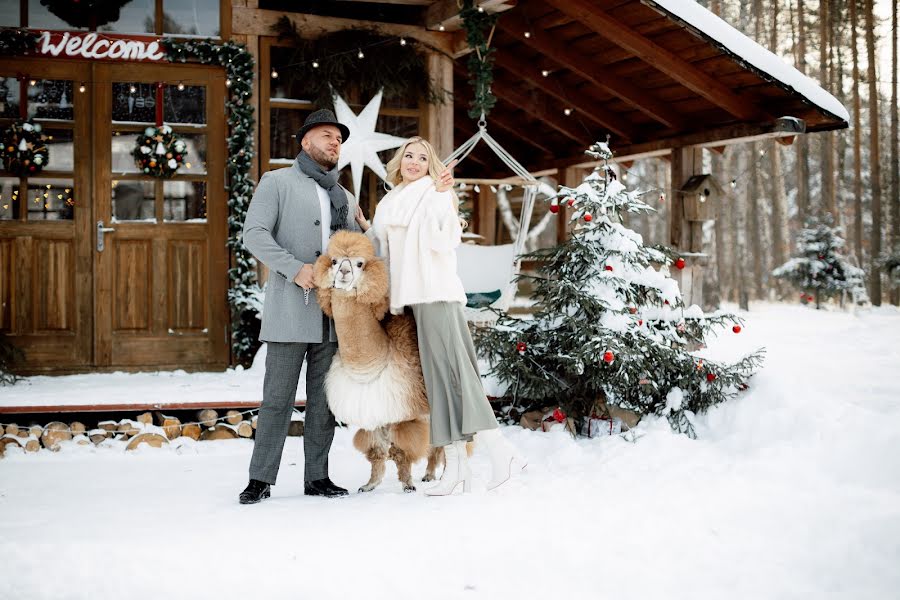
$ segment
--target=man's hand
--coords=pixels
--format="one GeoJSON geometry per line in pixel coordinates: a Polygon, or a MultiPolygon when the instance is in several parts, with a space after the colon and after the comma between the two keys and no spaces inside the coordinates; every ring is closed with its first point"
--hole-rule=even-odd
{"type": "Polygon", "coordinates": [[[313,280],[313,264],[305,264],[304,265],[294,279],[294,283],[305,289],[314,289],[316,286],[313,280]]]}
{"type": "Polygon", "coordinates": [[[459,161],[455,159],[443,170],[442,170],[435,184],[436,191],[443,192],[450,190],[453,186],[455,182],[452,174],[452,170],[459,161]]]}

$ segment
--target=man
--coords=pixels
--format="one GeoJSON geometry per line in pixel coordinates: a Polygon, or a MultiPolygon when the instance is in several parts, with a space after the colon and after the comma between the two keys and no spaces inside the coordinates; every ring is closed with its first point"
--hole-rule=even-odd
{"type": "Polygon", "coordinates": [[[254,504],[270,496],[270,486],[275,484],[303,362],[307,363],[307,393],[304,435],[304,492],[308,495],[335,497],[346,495],[348,491],[333,484],[328,475],[328,455],[334,435],[335,421],[326,402],[324,380],[337,346],[334,328],[318,305],[313,282],[313,263],[326,247],[331,234],[339,229],[360,230],[355,221],[356,202],[352,195],[337,183],[340,146],[349,136],[349,131],[330,110],[320,110],[311,114],[297,134],[303,148],[291,167],[265,173],[258,184],[247,213],[243,233],[244,245],[270,270],[263,312],[260,339],[267,343],[266,373],[248,486],[238,497],[241,504],[254,504]]]}

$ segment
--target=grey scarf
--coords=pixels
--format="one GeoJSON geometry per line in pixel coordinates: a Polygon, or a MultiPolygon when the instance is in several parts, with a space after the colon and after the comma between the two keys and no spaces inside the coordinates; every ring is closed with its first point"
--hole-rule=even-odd
{"type": "Polygon", "coordinates": [[[346,192],[338,183],[338,171],[336,167],[327,171],[303,150],[296,156],[296,166],[301,172],[310,177],[320,186],[327,191],[331,202],[331,232],[347,228],[348,204],[346,192]]]}

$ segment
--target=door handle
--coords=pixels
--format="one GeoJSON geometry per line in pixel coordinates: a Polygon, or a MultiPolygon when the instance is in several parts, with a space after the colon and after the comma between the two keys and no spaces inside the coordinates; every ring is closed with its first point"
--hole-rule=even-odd
{"type": "Polygon", "coordinates": [[[98,221],[96,226],[97,234],[96,249],[98,252],[102,252],[105,246],[104,243],[104,233],[111,233],[115,231],[115,228],[104,227],[104,224],[102,220],[98,221]]]}

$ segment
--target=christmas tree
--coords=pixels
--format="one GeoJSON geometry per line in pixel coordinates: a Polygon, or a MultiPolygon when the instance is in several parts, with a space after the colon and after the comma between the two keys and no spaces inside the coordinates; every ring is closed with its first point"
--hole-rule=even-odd
{"type": "Polygon", "coordinates": [[[851,294],[855,303],[863,303],[868,301],[865,285],[865,274],[863,270],[850,264],[840,251],[844,246],[844,240],[841,236],[841,229],[832,225],[831,215],[826,215],[822,220],[814,217],[807,221],[805,227],[799,232],[797,242],[797,255],[773,271],[773,276],[790,281],[801,291],[801,302],[805,304],[814,303],[817,309],[821,308],[822,300],[847,292],[851,294]]]}
{"type": "Polygon", "coordinates": [[[761,350],[730,366],[693,355],[690,349],[702,347],[704,337],[711,329],[731,325],[735,334],[741,331],[741,320],[730,314],[705,315],[697,306],[684,307],[677,284],[669,275],[668,265],[684,268],[684,261],[665,248],[644,246],[641,236],[623,225],[622,214],[653,211],[636,193],[626,191],[606,162],[613,156],[605,142],[593,145],[587,154],[603,161],[577,188],[562,187],[549,206],[554,213],[562,202],[572,209],[572,219],[577,223],[571,236],[559,245],[524,255],[540,264],[535,275],[521,275],[533,283],[538,309],[532,319],[516,319],[500,314],[496,328],[475,331],[480,353],[490,361],[493,374],[508,385],[509,394],[540,407],[558,403],[568,416],[580,420],[588,417],[604,403],[645,415],[652,414],[667,417],[674,430],[695,436],[691,416],[727,399],[742,389],[763,358],[761,350]]]}

